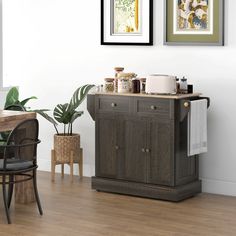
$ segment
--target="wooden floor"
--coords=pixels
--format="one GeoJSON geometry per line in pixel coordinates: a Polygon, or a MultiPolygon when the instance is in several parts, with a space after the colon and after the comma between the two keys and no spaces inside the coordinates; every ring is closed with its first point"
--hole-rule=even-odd
{"type": "Polygon", "coordinates": [[[11,213],[13,224],[7,225],[3,209],[2,198],[0,195],[0,236],[7,236],[78,236],[121,236],[125,235],[136,236],[142,235],[143,236],[161,235],[180,236],[198,235],[215,236],[222,235],[226,236],[231,235],[236,235],[236,198],[212,195],[208,194],[201,194],[195,197],[180,203],[173,203],[127,196],[97,192],[90,189],[90,178],[84,178],[82,182],[78,179],[71,185],[68,175],[63,181],[57,176],[55,184],[51,183],[49,173],[43,172],[39,172],[39,190],[44,211],[44,215],[40,217],[37,211],[35,204],[23,205],[16,204],[12,205],[11,213]]]}

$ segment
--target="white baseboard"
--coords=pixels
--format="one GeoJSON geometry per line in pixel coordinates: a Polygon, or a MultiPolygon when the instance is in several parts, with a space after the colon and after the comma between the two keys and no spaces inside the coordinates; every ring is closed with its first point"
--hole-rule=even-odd
{"type": "MultiPolygon", "coordinates": [[[[218,180],[206,179],[202,178],[202,188],[203,192],[208,193],[224,195],[232,196],[236,196],[236,183],[234,182],[227,182],[218,180]]],[[[84,176],[89,177],[93,176],[95,173],[95,169],[94,165],[84,164],[83,167],[84,176]]],[[[51,172],[51,164],[49,160],[42,159],[40,160],[39,161],[39,170],[47,171],[51,172]]],[[[65,173],[69,175],[69,166],[65,165],[65,173]]],[[[74,168],[74,172],[76,176],[78,173],[78,168],[74,168]]],[[[60,173],[60,168],[59,165],[56,169],[56,173],[60,173]]]]}
{"type": "Polygon", "coordinates": [[[210,179],[206,179],[202,178],[202,191],[206,193],[218,194],[223,195],[232,196],[236,196],[236,183],[234,182],[229,182],[218,180],[210,179]]]}

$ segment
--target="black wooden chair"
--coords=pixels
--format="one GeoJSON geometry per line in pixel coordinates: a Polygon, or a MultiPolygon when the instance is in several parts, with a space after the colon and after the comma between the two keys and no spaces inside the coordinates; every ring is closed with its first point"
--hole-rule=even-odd
{"type": "MultiPolygon", "coordinates": [[[[3,144],[5,143],[10,132],[8,131],[6,132],[1,132],[0,135],[0,159],[4,158],[3,157],[3,148],[2,150],[1,145],[5,145],[3,144]]],[[[21,105],[13,104],[15,105],[11,105],[4,108],[4,110],[20,111],[26,111],[25,107],[21,105]]]]}
{"type": "Polygon", "coordinates": [[[27,181],[33,179],[33,184],[35,196],[39,212],[41,216],[43,213],[38,193],[37,186],[36,176],[37,164],[37,144],[41,142],[38,138],[38,123],[37,119],[30,119],[24,121],[17,125],[15,129],[11,131],[6,143],[3,147],[4,151],[3,159],[0,159],[0,176],[2,176],[2,182],[0,182],[2,185],[3,197],[4,205],[8,223],[10,224],[11,222],[9,211],[11,203],[12,196],[14,184],[20,182],[27,181]],[[26,178],[17,179],[16,180],[15,176],[23,176],[26,178]],[[8,185],[8,191],[6,190],[8,185]]]}

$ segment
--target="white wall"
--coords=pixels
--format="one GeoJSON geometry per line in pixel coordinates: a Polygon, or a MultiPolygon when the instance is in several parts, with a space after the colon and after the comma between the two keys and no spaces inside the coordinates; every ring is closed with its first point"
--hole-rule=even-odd
{"type": "MultiPolygon", "coordinates": [[[[3,0],[4,66],[4,84],[9,85],[20,85],[22,98],[32,95],[38,96],[39,100],[30,104],[35,108],[52,108],[57,103],[67,101],[75,89],[79,86],[86,83],[101,83],[104,77],[113,75],[113,66],[124,66],[127,70],[143,75],[156,72],[174,74],[180,76],[186,75],[194,85],[196,90],[211,98],[212,102],[209,112],[209,153],[201,157],[200,167],[204,191],[223,194],[236,195],[236,125],[235,121],[236,113],[235,105],[236,97],[235,91],[236,87],[236,38],[235,21],[236,1],[230,0],[226,2],[226,47],[183,47],[163,46],[163,0],[155,0],[154,15],[154,28],[155,46],[149,47],[100,46],[100,1],[56,0],[3,0]]],[[[80,132],[85,153],[85,172],[88,176],[94,173],[94,123],[87,113],[77,122],[75,131],[80,132]]],[[[40,119],[41,128],[39,133],[43,141],[39,150],[40,169],[50,170],[50,152],[54,130],[46,121],[40,119]]]]}
{"type": "Polygon", "coordinates": [[[6,95],[9,89],[10,88],[3,88],[3,67],[2,58],[3,60],[2,55],[2,0],[0,0],[0,109],[3,109],[5,102],[6,95]]]}
{"type": "MultiPolygon", "coordinates": [[[[2,0],[0,0],[0,91],[1,89],[3,84],[2,75],[2,0]]],[[[0,104],[1,102],[1,97],[2,99],[1,95],[1,91],[0,94],[0,104]]]]}

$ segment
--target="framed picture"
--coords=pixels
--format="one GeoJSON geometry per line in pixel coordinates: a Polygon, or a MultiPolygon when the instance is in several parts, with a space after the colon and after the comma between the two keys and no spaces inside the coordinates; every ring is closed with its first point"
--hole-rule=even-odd
{"type": "Polygon", "coordinates": [[[101,44],[104,45],[153,45],[153,0],[101,0],[101,44]]]}
{"type": "Polygon", "coordinates": [[[169,45],[207,45],[224,46],[224,0],[165,0],[165,7],[164,30],[165,28],[164,37],[164,44],[169,45]]]}

